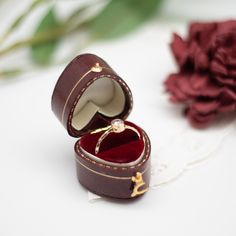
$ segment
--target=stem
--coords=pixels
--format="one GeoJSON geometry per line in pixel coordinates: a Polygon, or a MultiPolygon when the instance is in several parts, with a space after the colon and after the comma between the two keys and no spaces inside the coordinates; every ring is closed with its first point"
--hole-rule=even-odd
{"type": "Polygon", "coordinates": [[[85,20],[87,21],[82,22],[78,25],[71,27],[71,23],[72,19],[69,18],[65,23],[53,29],[39,33],[36,35],[32,37],[25,39],[19,41],[1,50],[0,51],[0,57],[1,57],[15,50],[28,46],[30,46],[47,42],[57,39],[61,38],[61,37],[74,32],[81,30],[82,28],[86,28],[86,27],[93,19],[93,18],[85,20]]]}
{"type": "Polygon", "coordinates": [[[24,12],[16,18],[4,34],[2,35],[0,39],[0,43],[3,43],[6,39],[20,24],[38,5],[43,2],[45,2],[45,0],[34,0],[26,10],[25,12],[24,12]]]}
{"type": "Polygon", "coordinates": [[[13,51],[14,50],[30,45],[40,44],[41,43],[45,42],[50,41],[59,37],[65,34],[66,30],[66,29],[60,27],[54,30],[50,30],[50,32],[44,32],[37,35],[31,38],[26,39],[19,41],[0,51],[0,56],[2,56],[13,51]]]}
{"type": "Polygon", "coordinates": [[[0,71],[0,79],[2,79],[12,77],[20,74],[21,72],[22,74],[22,70],[18,69],[12,69],[10,70],[6,70],[0,71]]]}

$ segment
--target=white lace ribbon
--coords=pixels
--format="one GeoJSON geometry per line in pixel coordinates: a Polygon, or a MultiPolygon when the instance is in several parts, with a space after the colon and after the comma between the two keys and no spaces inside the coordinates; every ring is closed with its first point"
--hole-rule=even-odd
{"type": "Polygon", "coordinates": [[[220,146],[222,142],[229,133],[236,128],[236,122],[229,120],[228,124],[219,124],[215,127],[207,130],[199,130],[186,128],[169,142],[169,144],[162,148],[157,155],[157,158],[153,157],[152,168],[152,176],[150,185],[153,189],[160,186],[171,182],[179,177],[185,171],[195,167],[214,157],[214,153],[220,146]]]}

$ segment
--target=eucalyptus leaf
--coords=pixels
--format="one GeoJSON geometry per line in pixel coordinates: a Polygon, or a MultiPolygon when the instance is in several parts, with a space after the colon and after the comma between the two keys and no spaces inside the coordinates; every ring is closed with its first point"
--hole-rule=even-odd
{"type": "Polygon", "coordinates": [[[146,21],[158,11],[156,10],[160,7],[162,0],[111,0],[105,7],[93,20],[90,24],[89,29],[92,39],[106,39],[118,37],[122,36],[137,28],[146,21]]]}
{"type": "Polygon", "coordinates": [[[9,35],[17,28],[21,25],[28,16],[37,6],[45,1],[46,0],[33,0],[27,9],[16,18],[9,27],[3,34],[0,38],[0,43],[1,43],[6,40],[9,35]]]}
{"type": "MultiPolygon", "coordinates": [[[[46,65],[50,63],[54,52],[56,49],[58,41],[58,39],[55,39],[50,41],[33,45],[31,48],[31,53],[33,60],[37,63],[42,65],[46,65]]],[[[60,23],[56,17],[55,10],[52,6],[46,14],[42,19],[36,29],[34,36],[37,37],[37,35],[43,32],[48,32],[53,29],[59,26],[61,24],[60,23]]]]}
{"type": "Polygon", "coordinates": [[[65,27],[67,27],[69,29],[75,29],[79,28],[83,25],[89,20],[85,19],[84,20],[84,15],[86,15],[86,13],[89,9],[93,7],[93,5],[91,4],[87,4],[80,7],[73,12],[72,13],[67,19],[64,23],[65,27]]]}
{"type": "Polygon", "coordinates": [[[18,27],[22,22],[32,11],[33,10],[40,4],[46,1],[44,0],[33,0],[28,8],[28,9],[19,16],[15,20],[10,27],[10,30],[12,30],[18,27]]]}

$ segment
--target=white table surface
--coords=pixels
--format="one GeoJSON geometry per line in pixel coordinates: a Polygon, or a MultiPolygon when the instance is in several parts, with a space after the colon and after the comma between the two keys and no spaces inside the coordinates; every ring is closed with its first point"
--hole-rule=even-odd
{"type": "MultiPolygon", "coordinates": [[[[81,187],[77,181],[76,177],[73,147],[76,139],[68,136],[66,131],[61,125],[51,111],[50,102],[52,91],[59,75],[65,65],[22,76],[11,81],[1,83],[0,90],[0,236],[38,236],[119,235],[131,235],[190,236],[209,235],[220,236],[224,235],[231,236],[236,236],[236,165],[235,130],[228,135],[212,158],[203,165],[185,173],[175,181],[171,183],[151,191],[139,200],[133,201],[112,201],[103,199],[93,203],[88,201],[87,190],[81,187]]],[[[173,106],[164,108],[159,106],[159,99],[163,91],[162,83],[169,72],[173,72],[175,68],[168,46],[172,31],[184,32],[186,23],[179,23],[154,20],[143,28],[124,38],[110,42],[95,44],[84,51],[94,53],[104,58],[126,80],[133,92],[135,105],[129,120],[133,121],[145,129],[151,138],[153,149],[153,159],[158,158],[158,150],[161,145],[168,145],[168,138],[175,132],[176,122],[183,124],[188,123],[180,114],[179,110],[173,106]],[[173,117],[165,122],[164,109],[166,114],[173,117]]],[[[10,62],[17,63],[22,55],[20,51],[16,56],[12,56],[10,62]]]]}

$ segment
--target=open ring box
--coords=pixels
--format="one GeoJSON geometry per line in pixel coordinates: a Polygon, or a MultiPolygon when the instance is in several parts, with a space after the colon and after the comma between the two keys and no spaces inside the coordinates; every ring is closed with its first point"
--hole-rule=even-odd
{"type": "Polygon", "coordinates": [[[127,85],[113,70],[104,60],[92,54],[84,54],[78,56],[70,62],[61,75],[55,87],[52,97],[52,110],[67,130],[70,136],[79,138],[75,145],[76,162],[77,174],[79,182],[90,191],[94,193],[102,196],[125,199],[138,197],[148,190],[150,178],[150,142],[146,133],[139,127],[133,123],[125,121],[130,113],[132,108],[133,103],[131,91],[127,85]],[[111,132],[102,142],[100,148],[99,153],[95,156],[95,148],[99,138],[105,132],[103,128],[109,126],[114,119],[120,119],[124,120],[126,125],[133,128],[139,132],[140,136],[130,129],[126,129],[120,133],[115,133],[111,132]]]}

